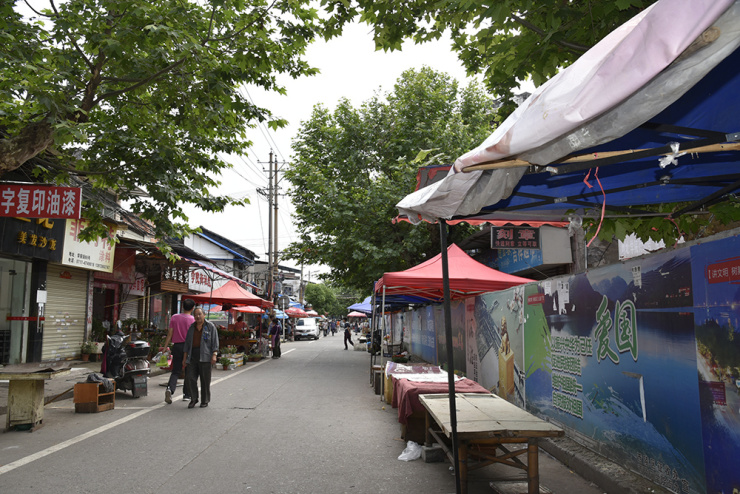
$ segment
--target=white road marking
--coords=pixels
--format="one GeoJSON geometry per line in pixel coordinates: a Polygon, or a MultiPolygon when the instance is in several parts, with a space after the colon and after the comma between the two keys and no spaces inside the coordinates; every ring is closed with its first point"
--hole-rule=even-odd
{"type": "MultiPolygon", "coordinates": [[[[55,453],[75,444],[118,426],[126,423],[154,410],[164,407],[167,404],[163,402],[152,406],[140,409],[137,412],[75,437],[5,465],[0,466],[0,476],[15,469],[55,453]]],[[[266,363],[269,359],[266,359],[257,363],[218,379],[211,382],[212,386],[266,363]]],[[[172,395],[173,401],[182,395],[172,395]]],[[[132,410],[134,407],[127,407],[122,410],[132,410]]],[[[283,353],[288,354],[296,349],[292,349],[283,353]]]]}

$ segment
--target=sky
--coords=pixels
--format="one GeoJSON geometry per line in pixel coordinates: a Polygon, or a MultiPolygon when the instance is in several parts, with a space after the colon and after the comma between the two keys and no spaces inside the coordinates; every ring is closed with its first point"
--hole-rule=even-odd
{"type": "MultiPolygon", "coordinates": [[[[451,51],[449,39],[418,45],[405,43],[401,52],[375,52],[370,26],[354,24],[347,28],[342,36],[328,42],[318,41],[308,48],[306,58],[311,65],[320,69],[320,75],[294,80],[288,77],[279,80],[287,87],[287,95],[271,94],[252,88],[247,90],[248,96],[258,105],[270,109],[275,116],[288,120],[290,125],[278,131],[268,131],[266,125],[251,131],[250,138],[254,143],[248,155],[223,157],[235,167],[219,177],[223,185],[215,192],[239,198],[248,198],[251,204],[244,207],[228,207],[223,214],[208,214],[191,207],[184,208],[191,226],[203,226],[253,251],[259,261],[267,261],[268,241],[268,200],[257,193],[257,189],[266,189],[269,154],[271,150],[282,166],[287,166],[292,154],[291,142],[302,122],[309,119],[314,105],[321,103],[332,111],[341,98],[348,98],[356,108],[379,90],[384,94],[392,91],[395,82],[404,70],[425,66],[447,73],[465,85],[469,80],[455,53],[451,51]]],[[[286,194],[278,197],[278,252],[298,238],[291,216],[293,209],[286,194]]],[[[329,271],[325,266],[303,266],[304,279],[315,281],[318,274],[329,271]]],[[[281,265],[302,269],[294,260],[280,260],[281,265]]],[[[290,184],[282,179],[279,185],[281,194],[285,194],[290,184]]]]}

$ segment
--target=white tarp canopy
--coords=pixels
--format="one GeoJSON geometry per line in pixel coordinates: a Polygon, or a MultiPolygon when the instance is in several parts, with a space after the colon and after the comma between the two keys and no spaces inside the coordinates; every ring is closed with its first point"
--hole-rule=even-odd
{"type": "Polygon", "coordinates": [[[396,205],[400,213],[415,223],[425,219],[431,221],[475,214],[485,207],[508,197],[527,169],[526,164],[547,165],[571,154],[621,137],[659,113],[680,97],[740,45],[740,4],[732,0],[660,0],[611,33],[572,64],[540,87],[478,147],[460,157],[444,179],[409,195],[396,205]],[[467,168],[486,163],[519,160],[520,166],[462,172],[467,168]],[[692,42],[709,40],[697,50],[689,48],[692,42]]]}

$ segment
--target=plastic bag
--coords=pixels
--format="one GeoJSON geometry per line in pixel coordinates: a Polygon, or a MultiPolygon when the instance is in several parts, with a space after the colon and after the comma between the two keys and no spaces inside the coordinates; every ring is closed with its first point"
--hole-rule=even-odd
{"type": "Polygon", "coordinates": [[[398,458],[399,460],[406,461],[410,461],[415,460],[421,457],[422,449],[421,445],[413,441],[408,441],[407,446],[398,458]]]}
{"type": "Polygon", "coordinates": [[[168,356],[166,352],[159,352],[155,357],[156,361],[157,359],[156,367],[169,367],[168,356]]]}

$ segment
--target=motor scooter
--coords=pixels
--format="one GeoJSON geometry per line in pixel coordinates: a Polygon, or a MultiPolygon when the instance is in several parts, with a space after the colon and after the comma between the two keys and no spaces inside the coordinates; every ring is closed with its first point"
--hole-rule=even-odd
{"type": "Polygon", "coordinates": [[[116,388],[126,391],[131,391],[134,398],[147,395],[147,383],[150,367],[147,358],[150,347],[148,342],[140,340],[132,340],[130,335],[124,335],[121,330],[114,334],[107,336],[108,344],[106,351],[106,366],[105,377],[114,379],[116,383],[116,388]]]}

